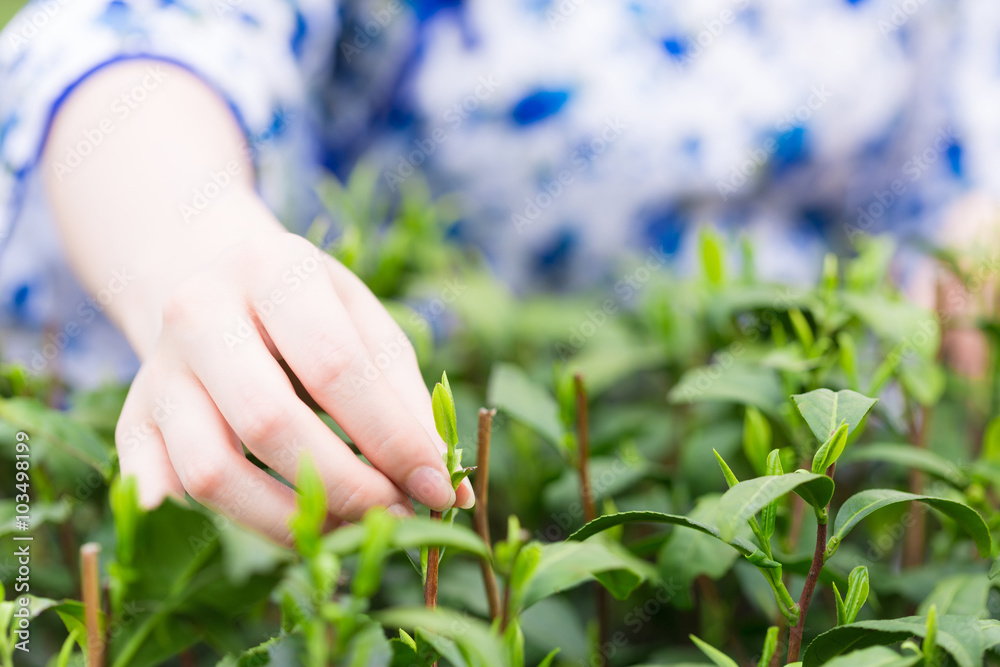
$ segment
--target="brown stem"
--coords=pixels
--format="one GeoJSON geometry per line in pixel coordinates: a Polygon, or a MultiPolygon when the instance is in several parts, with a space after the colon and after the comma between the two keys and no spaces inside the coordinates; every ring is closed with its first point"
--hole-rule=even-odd
{"type": "MultiPolygon", "coordinates": [[[[578,458],[582,500],[585,522],[593,521],[597,516],[596,508],[589,477],[589,411],[586,389],[581,374],[575,374],[577,413],[577,431],[579,451],[578,458]]],[[[608,646],[610,619],[609,599],[606,591],[599,583],[595,582],[598,629],[598,644],[599,667],[604,667],[607,663],[607,656],[604,648],[608,646]]]]}
{"type": "Polygon", "coordinates": [[[82,595],[84,607],[87,638],[88,667],[104,667],[104,639],[101,633],[100,626],[101,597],[99,583],[99,561],[100,545],[96,543],[87,543],[80,548],[81,566],[82,595]]]}
{"type": "MultiPolygon", "coordinates": [[[[430,609],[435,609],[437,605],[439,562],[439,549],[436,545],[428,548],[427,576],[426,574],[424,595],[425,599],[425,606],[430,609]]],[[[437,520],[441,519],[442,513],[431,509],[430,514],[431,519],[437,520]]]]}
{"type": "MultiPolygon", "coordinates": [[[[477,464],[475,483],[476,505],[474,513],[474,524],[477,532],[491,553],[491,542],[488,517],[489,458],[491,439],[492,420],[496,413],[496,409],[490,410],[483,408],[479,410],[477,464]]],[[[497,581],[490,561],[484,558],[480,563],[490,611],[490,619],[495,620],[501,615],[501,603],[497,581]]]]}
{"type": "Polygon", "coordinates": [[[819,524],[817,528],[816,544],[811,566],[799,600],[799,621],[790,632],[788,658],[787,662],[791,663],[798,662],[805,621],[808,609],[823,563],[824,552],[826,546],[827,524],[819,524]]]}

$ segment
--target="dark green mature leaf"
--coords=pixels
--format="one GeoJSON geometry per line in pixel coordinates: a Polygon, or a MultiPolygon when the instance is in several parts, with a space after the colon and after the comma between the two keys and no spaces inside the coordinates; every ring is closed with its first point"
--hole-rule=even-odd
{"type": "MultiPolygon", "coordinates": [[[[889,620],[862,621],[838,627],[819,635],[807,648],[803,657],[803,667],[819,667],[850,650],[878,646],[888,646],[913,636],[925,637],[927,630],[926,617],[913,616],[889,620]]],[[[937,645],[948,653],[960,667],[978,667],[982,664],[985,651],[1000,643],[1000,621],[980,619],[966,616],[944,615],[937,618],[937,645]]]]}
{"type": "Polygon", "coordinates": [[[843,390],[836,392],[823,388],[806,393],[793,395],[792,398],[813,433],[820,442],[825,442],[836,430],[842,422],[847,422],[850,432],[853,433],[878,399],[870,398],[850,390],[843,390]]]}
{"type": "Polygon", "coordinates": [[[794,491],[811,505],[819,509],[825,508],[831,500],[834,489],[834,481],[827,476],[801,471],[796,471],[785,475],[761,477],[739,483],[725,493],[718,504],[715,522],[721,538],[727,541],[735,535],[740,525],[744,523],[772,501],[794,491]]]}
{"type": "Polygon", "coordinates": [[[650,564],[633,556],[623,547],[615,543],[594,540],[585,542],[569,541],[542,545],[540,558],[528,577],[518,599],[519,607],[523,609],[546,597],[578,585],[596,577],[617,599],[624,599],[643,581],[658,579],[658,573],[650,564]]]}
{"type": "Polygon", "coordinates": [[[967,505],[953,500],[925,495],[920,495],[886,489],[875,489],[860,492],[849,498],[838,511],[831,540],[836,540],[835,545],[842,541],[855,525],[868,516],[882,508],[898,503],[917,501],[924,503],[948,516],[961,526],[973,539],[980,554],[985,557],[990,554],[992,547],[992,540],[988,527],[977,511],[967,505]]]}
{"type": "Polygon", "coordinates": [[[418,627],[454,641],[463,655],[470,663],[488,667],[504,667],[502,646],[485,623],[470,616],[439,608],[432,610],[422,607],[399,607],[373,614],[374,618],[385,626],[410,629],[412,630],[418,627]]]}
{"type": "Polygon", "coordinates": [[[862,649],[841,655],[826,663],[826,667],[911,667],[920,662],[922,656],[918,653],[911,653],[902,655],[891,649],[884,646],[873,646],[868,648],[862,649]]]}
{"type": "Polygon", "coordinates": [[[718,539],[730,545],[755,564],[762,567],[778,567],[777,563],[766,558],[763,553],[754,545],[748,541],[739,537],[734,537],[728,540],[723,540],[717,527],[693,520],[685,516],[665,514],[657,512],[639,511],[633,511],[602,516],[588,523],[566,539],[581,541],[610,528],[629,523],[666,523],[694,529],[718,539]]]}
{"type": "Polygon", "coordinates": [[[949,460],[927,449],[919,448],[907,444],[889,443],[874,443],[873,444],[852,448],[841,460],[845,462],[876,461],[905,467],[923,472],[943,480],[958,488],[965,488],[970,482],[968,476],[949,460]]]}
{"type": "Polygon", "coordinates": [[[539,434],[545,437],[561,451],[561,444],[563,429],[560,421],[558,405],[551,394],[533,381],[519,368],[513,365],[500,363],[493,366],[490,376],[487,397],[488,405],[495,407],[535,430],[539,434]]]}

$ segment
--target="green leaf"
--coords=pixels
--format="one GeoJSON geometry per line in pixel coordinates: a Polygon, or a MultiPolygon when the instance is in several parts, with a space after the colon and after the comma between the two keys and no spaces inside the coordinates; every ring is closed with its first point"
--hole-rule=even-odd
{"type": "Polygon", "coordinates": [[[824,667],[911,667],[921,661],[921,655],[914,653],[907,655],[902,655],[891,649],[884,646],[873,646],[839,656],[826,663],[824,667]]]}
{"type": "Polygon", "coordinates": [[[951,461],[927,449],[914,447],[908,444],[886,443],[874,443],[872,444],[853,448],[841,459],[846,462],[876,461],[918,470],[945,481],[962,490],[970,484],[969,477],[951,461]]]}
{"type": "MultiPolygon", "coordinates": [[[[676,530],[666,539],[657,556],[657,566],[664,581],[669,581],[670,585],[677,588],[677,593],[670,601],[677,606],[686,608],[691,606],[690,588],[698,576],[704,575],[714,579],[719,579],[731,569],[740,555],[736,550],[721,548],[717,537],[698,531],[676,530]]],[[[709,494],[699,497],[694,507],[689,513],[689,518],[699,522],[713,518],[720,494],[709,494]]],[[[741,530],[740,538],[749,537],[750,532],[748,528],[741,530]]]]}
{"type": "Polygon", "coordinates": [[[846,599],[844,602],[846,623],[851,623],[855,621],[858,614],[868,598],[869,592],[869,575],[866,566],[857,566],[851,572],[848,580],[849,584],[846,599]]]}
{"type": "Polygon", "coordinates": [[[1000,463],[1000,416],[995,416],[988,424],[984,432],[982,443],[981,454],[982,459],[989,462],[1000,463]]]}
{"type": "Polygon", "coordinates": [[[914,351],[925,357],[930,358],[937,354],[940,344],[940,328],[936,316],[927,310],[908,301],[888,298],[880,294],[870,293],[852,293],[843,295],[842,302],[845,309],[855,315],[872,329],[878,337],[894,345],[894,349],[890,354],[901,358],[914,351]]]}
{"type": "MultiPolygon", "coordinates": [[[[925,637],[927,630],[927,619],[919,615],[896,619],[857,622],[839,627],[821,634],[807,647],[803,659],[803,667],[819,667],[850,650],[878,646],[889,646],[914,636],[925,637]]],[[[937,618],[937,645],[948,653],[960,667],[981,667],[986,650],[1000,643],[1000,621],[963,616],[945,615],[937,618]]]]}
{"type": "Polygon", "coordinates": [[[720,537],[727,541],[735,535],[739,525],[752,517],[769,503],[793,491],[816,509],[823,509],[828,505],[835,489],[833,480],[826,476],[799,471],[783,475],[757,478],[739,483],[727,491],[719,502],[715,524],[718,528],[720,537]]]}
{"type": "Polygon", "coordinates": [[[996,578],[999,573],[1000,575],[1000,556],[993,563],[989,571],[989,577],[991,580],[996,578]]]}
{"type": "Polygon", "coordinates": [[[791,308],[788,312],[789,318],[796,335],[806,354],[810,356],[815,340],[814,335],[811,327],[802,312],[797,308],[791,308]]]}
{"type": "Polygon", "coordinates": [[[309,454],[304,452],[300,458],[298,474],[296,478],[297,508],[289,523],[290,528],[297,548],[305,557],[312,557],[318,553],[322,529],[327,517],[327,495],[325,485],[309,454]]]}
{"type": "Polygon", "coordinates": [[[838,429],[819,447],[814,455],[811,468],[813,473],[818,474],[825,474],[825,471],[839,459],[845,448],[847,443],[848,427],[846,423],[842,423],[838,429]]]}
{"type": "Polygon", "coordinates": [[[846,422],[851,433],[856,431],[861,422],[878,400],[849,390],[843,390],[836,392],[823,388],[803,394],[792,395],[792,398],[803,417],[818,440],[823,443],[834,433],[841,423],[846,422]]]}
{"type": "Polygon", "coordinates": [[[743,439],[743,451],[748,461],[759,476],[765,474],[767,458],[772,448],[772,432],[770,423],[764,415],[756,408],[752,406],[747,406],[744,420],[743,439]]]}
{"type": "Polygon", "coordinates": [[[546,597],[596,578],[618,599],[623,599],[643,581],[658,579],[658,574],[650,564],[635,557],[617,543],[592,540],[585,542],[571,541],[541,545],[539,560],[528,577],[518,597],[518,608],[523,609],[546,597]]]}
{"type": "Polygon", "coordinates": [[[495,407],[528,426],[547,439],[561,452],[563,429],[560,419],[559,407],[551,394],[535,383],[517,366],[502,363],[492,366],[487,393],[487,404],[495,407]]]}
{"type": "Polygon", "coordinates": [[[937,611],[936,606],[932,604],[927,612],[924,639],[922,643],[922,649],[925,665],[936,665],[935,657],[937,652],[937,611]]]}
{"type": "Polygon", "coordinates": [[[970,616],[985,618],[990,617],[989,600],[990,594],[995,585],[984,582],[980,572],[949,575],[939,580],[933,590],[921,603],[917,611],[919,615],[926,615],[931,605],[936,605],[939,614],[970,616]]]}
{"type": "Polygon", "coordinates": [[[845,604],[843,599],[835,582],[832,582],[831,585],[834,592],[836,605],[837,625],[844,625],[852,621],[847,621],[847,613],[845,604]]]}
{"type": "Polygon", "coordinates": [[[455,448],[458,442],[457,421],[454,399],[446,373],[443,373],[441,382],[435,385],[432,395],[432,405],[435,423],[438,432],[448,448],[446,462],[450,472],[455,468],[454,457],[455,448]]]}
{"type": "Polygon", "coordinates": [[[773,369],[741,363],[727,362],[723,353],[713,364],[687,370],[668,394],[668,400],[675,404],[686,404],[706,402],[720,402],[735,403],[754,406],[767,413],[776,414],[783,399],[783,391],[778,373],[773,369]]]}
{"type": "Polygon", "coordinates": [[[856,345],[853,337],[847,331],[841,331],[836,337],[839,353],[839,357],[840,365],[846,375],[851,388],[856,390],[859,386],[857,368],[857,354],[856,345]]]}
{"type": "Polygon", "coordinates": [[[778,648],[779,626],[770,626],[767,631],[760,659],[758,663],[758,667],[767,667],[770,663],[772,657],[778,648]]]}
{"type": "Polygon", "coordinates": [[[827,546],[827,559],[831,556],[835,548],[860,521],[880,509],[894,504],[919,501],[943,513],[956,522],[973,539],[980,554],[985,557],[990,554],[992,547],[992,540],[988,527],[977,511],[967,505],[956,501],[933,496],[912,494],[895,490],[881,489],[875,489],[860,492],[850,497],[841,507],[837,514],[832,539],[834,548],[827,546]]]}
{"type": "Polygon", "coordinates": [[[560,651],[560,648],[555,648],[550,651],[543,659],[538,665],[537,667],[551,667],[555,658],[560,651]]]}
{"type": "Polygon", "coordinates": [[[713,452],[722,471],[724,477],[729,488],[734,486],[739,483],[739,481],[721,455],[717,450],[713,449],[713,452]]]}
{"type": "Polygon", "coordinates": [[[694,529],[718,539],[728,544],[738,551],[749,560],[761,567],[778,567],[778,563],[767,559],[757,547],[745,539],[738,537],[726,540],[721,537],[718,529],[714,526],[682,516],[646,511],[633,511],[603,516],[588,523],[571,535],[566,539],[581,541],[605,530],[621,525],[631,523],[666,523],[694,529]]]}
{"type": "Polygon", "coordinates": [[[373,614],[373,618],[384,625],[389,627],[414,629],[418,627],[454,641],[468,662],[486,667],[505,667],[503,658],[504,652],[500,643],[486,624],[470,616],[439,608],[432,610],[422,607],[398,607],[373,614]]]}
{"type": "Polygon", "coordinates": [[[696,645],[713,663],[719,667],[739,667],[738,663],[719,650],[705,642],[696,636],[692,634],[688,636],[696,645]]]}
{"type": "Polygon", "coordinates": [[[706,227],[702,229],[699,238],[699,245],[703,271],[708,283],[717,288],[722,284],[724,279],[723,258],[723,242],[719,234],[714,230],[706,227]]]}
{"type": "Polygon", "coordinates": [[[50,472],[54,470],[68,481],[79,484],[79,479],[87,470],[80,470],[79,461],[98,471],[105,480],[109,480],[112,474],[111,457],[112,447],[98,436],[93,429],[61,411],[49,408],[39,401],[25,398],[0,398],[0,420],[30,434],[32,455],[45,461],[50,472]]]}
{"type": "MultiPolygon", "coordinates": [[[[409,517],[402,519],[394,519],[395,527],[392,532],[389,544],[391,548],[404,550],[426,546],[437,546],[457,549],[484,558],[489,558],[489,550],[483,541],[474,531],[460,524],[452,524],[423,517],[409,517]]],[[[323,550],[338,556],[342,556],[360,552],[363,546],[367,529],[363,523],[342,527],[330,533],[323,538],[323,550]]]]}

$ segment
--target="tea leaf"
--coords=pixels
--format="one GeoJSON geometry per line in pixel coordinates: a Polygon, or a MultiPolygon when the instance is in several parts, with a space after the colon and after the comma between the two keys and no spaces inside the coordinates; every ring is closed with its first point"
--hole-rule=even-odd
{"type": "Polygon", "coordinates": [[[793,491],[816,509],[823,509],[828,505],[835,489],[833,480],[823,475],[798,471],[779,476],[763,477],[741,482],[725,493],[719,503],[715,523],[722,539],[727,540],[734,536],[739,525],[752,517],[769,503],[793,491]]]}
{"type": "MultiPolygon", "coordinates": [[[[992,547],[992,539],[987,525],[976,510],[960,502],[943,498],[885,489],[874,489],[860,492],[848,498],[837,513],[832,538],[836,540],[835,544],[841,543],[848,533],[862,520],[876,511],[894,504],[918,501],[936,509],[955,521],[973,539],[980,554],[985,557],[990,554],[992,547]]],[[[834,554],[828,546],[827,558],[834,554]]]]}
{"type": "Polygon", "coordinates": [[[847,422],[850,434],[856,431],[862,421],[878,400],[849,390],[843,390],[836,392],[823,388],[803,394],[792,395],[792,398],[809,427],[820,442],[825,442],[843,422],[847,422]]]}
{"type": "Polygon", "coordinates": [[[943,480],[962,490],[969,485],[970,481],[967,475],[963,472],[951,461],[925,448],[916,448],[909,444],[889,443],[875,443],[861,447],[854,447],[840,459],[845,462],[878,461],[920,471],[943,480]]]}
{"type": "Polygon", "coordinates": [[[562,453],[563,429],[560,418],[560,410],[552,395],[535,383],[518,367],[508,364],[495,364],[491,371],[487,393],[487,404],[495,407],[528,426],[547,439],[562,453]]]}
{"type": "MultiPolygon", "coordinates": [[[[821,634],[806,648],[803,658],[803,667],[816,667],[829,664],[831,660],[851,649],[859,649],[877,645],[889,646],[913,636],[925,637],[927,633],[927,619],[919,615],[890,620],[861,621],[842,626],[821,634]]],[[[944,615],[937,618],[937,645],[948,653],[960,667],[978,667],[983,664],[984,651],[1000,643],[1000,621],[986,620],[965,616],[944,615]]]]}
{"type": "Polygon", "coordinates": [[[813,458],[812,466],[812,472],[818,474],[824,474],[827,469],[836,462],[845,449],[847,443],[848,427],[846,423],[843,423],[816,452],[813,458]]]}
{"type": "Polygon", "coordinates": [[[826,663],[826,667],[911,667],[921,661],[921,654],[913,653],[906,655],[901,655],[895,651],[884,646],[873,646],[839,656],[826,663]]]}
{"type": "Polygon", "coordinates": [[[721,651],[710,645],[692,634],[688,636],[697,646],[713,663],[719,667],[739,667],[737,663],[721,651]]]}

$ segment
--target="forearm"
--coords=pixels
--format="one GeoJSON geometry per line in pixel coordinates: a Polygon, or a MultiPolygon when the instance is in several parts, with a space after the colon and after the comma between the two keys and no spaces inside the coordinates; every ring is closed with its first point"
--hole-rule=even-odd
{"type": "Polygon", "coordinates": [[[256,233],[282,229],[253,190],[253,165],[239,126],[225,103],[196,77],[183,69],[153,61],[130,61],[109,67],[86,80],[69,98],[56,117],[41,161],[49,200],[69,260],[81,283],[92,294],[112,295],[104,306],[111,319],[120,327],[142,359],[150,352],[159,332],[161,307],[172,289],[233,244],[256,233]]]}

